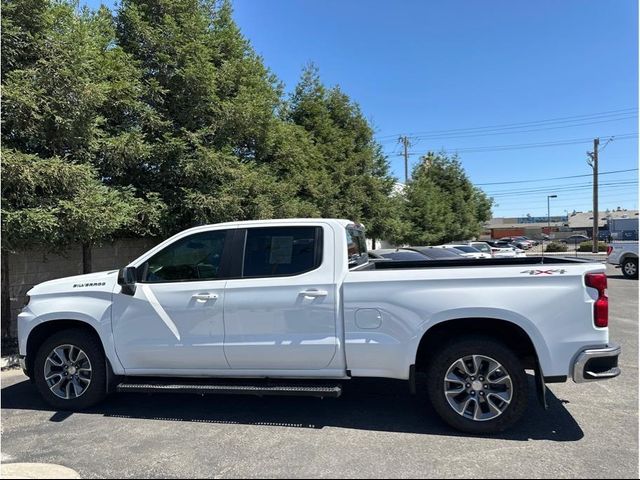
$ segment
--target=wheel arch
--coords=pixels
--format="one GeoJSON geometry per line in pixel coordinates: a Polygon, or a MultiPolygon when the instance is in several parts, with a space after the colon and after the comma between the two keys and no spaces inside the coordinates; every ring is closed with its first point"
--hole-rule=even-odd
{"type": "Polygon", "coordinates": [[[621,256],[620,261],[621,264],[628,259],[633,259],[638,260],[638,254],[631,252],[626,252],[621,256]]]}
{"type": "Polygon", "coordinates": [[[106,349],[98,330],[91,324],[82,320],[62,318],[48,320],[38,324],[29,333],[26,342],[26,359],[25,363],[27,376],[33,378],[35,358],[39,349],[46,340],[53,335],[61,331],[68,330],[81,330],[86,332],[93,336],[101,347],[109,367],[111,363],[106,353],[106,349]]]}
{"type": "Polygon", "coordinates": [[[482,335],[499,340],[512,349],[517,356],[522,360],[526,369],[537,369],[539,364],[544,371],[544,365],[549,359],[547,350],[539,343],[537,330],[532,331],[533,327],[527,328],[518,323],[501,318],[480,316],[468,316],[444,319],[431,325],[422,336],[418,345],[415,358],[416,370],[423,370],[430,360],[431,355],[443,345],[463,335],[482,335]]]}

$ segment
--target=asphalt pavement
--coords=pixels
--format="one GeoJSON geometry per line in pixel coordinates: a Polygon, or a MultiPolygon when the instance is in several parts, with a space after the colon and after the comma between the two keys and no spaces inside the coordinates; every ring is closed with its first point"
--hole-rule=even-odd
{"type": "Polygon", "coordinates": [[[525,418],[510,432],[490,437],[474,437],[454,432],[440,421],[422,393],[413,398],[403,382],[372,380],[349,383],[341,399],[222,397],[211,396],[117,394],[87,413],[56,412],[43,403],[34,388],[18,370],[1,373],[2,462],[59,464],[77,471],[83,478],[112,477],[120,478],[137,477],[193,478],[198,477],[413,477],[520,478],[561,477],[638,478],[638,281],[624,279],[617,270],[609,268],[610,323],[612,340],[622,344],[621,376],[611,381],[577,385],[572,383],[549,385],[549,411],[544,411],[532,396],[525,418]]]}

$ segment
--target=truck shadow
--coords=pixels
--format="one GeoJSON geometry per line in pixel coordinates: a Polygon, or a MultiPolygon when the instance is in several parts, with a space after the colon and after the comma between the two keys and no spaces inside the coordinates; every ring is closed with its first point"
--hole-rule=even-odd
{"type": "MultiPolygon", "coordinates": [[[[379,379],[360,379],[346,385],[342,397],[338,399],[320,399],[297,397],[200,396],[173,394],[114,394],[98,406],[82,413],[117,418],[223,424],[256,425],[317,429],[331,427],[375,431],[461,437],[470,436],[455,431],[441,421],[420,388],[417,396],[410,395],[406,383],[379,379]]],[[[534,378],[530,376],[531,395],[528,409],[520,422],[509,431],[490,437],[517,441],[544,440],[571,442],[580,440],[585,434],[560,400],[549,389],[547,397],[549,408],[546,412],[535,399],[534,378]]],[[[51,411],[50,422],[63,422],[74,413],[68,412],[57,412],[46,405],[30,382],[26,381],[3,388],[1,393],[2,409],[51,411]]]]}

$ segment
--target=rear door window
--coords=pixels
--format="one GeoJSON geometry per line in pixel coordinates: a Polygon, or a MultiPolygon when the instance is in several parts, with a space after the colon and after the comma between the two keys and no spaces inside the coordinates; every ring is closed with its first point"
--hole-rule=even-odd
{"type": "Polygon", "coordinates": [[[299,227],[282,227],[252,228],[247,230],[244,253],[242,277],[255,277],[292,276],[311,271],[319,267],[322,262],[322,227],[301,226],[299,227]]]}

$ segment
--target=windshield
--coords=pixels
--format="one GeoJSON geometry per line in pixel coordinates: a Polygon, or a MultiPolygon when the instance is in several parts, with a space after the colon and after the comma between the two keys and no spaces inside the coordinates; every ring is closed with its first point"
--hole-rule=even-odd
{"type": "Polygon", "coordinates": [[[472,244],[473,247],[485,253],[490,253],[491,251],[491,247],[490,249],[489,245],[483,243],[480,243],[476,244],[472,244]]]}

